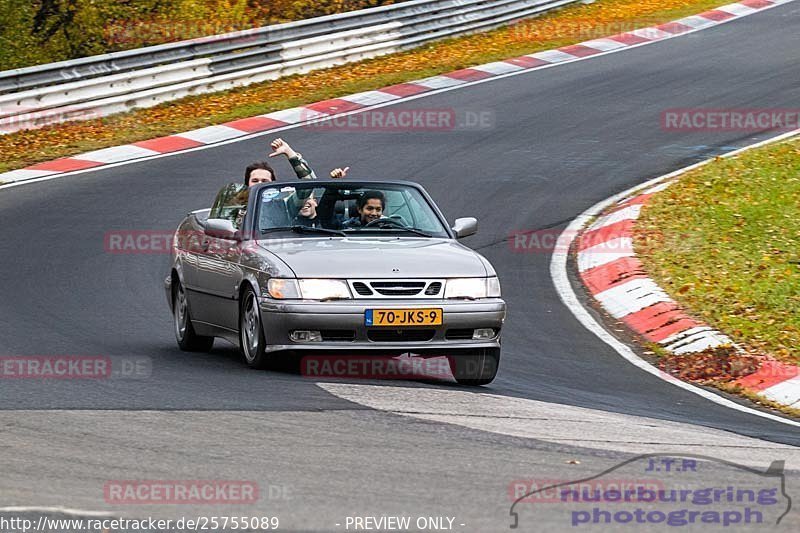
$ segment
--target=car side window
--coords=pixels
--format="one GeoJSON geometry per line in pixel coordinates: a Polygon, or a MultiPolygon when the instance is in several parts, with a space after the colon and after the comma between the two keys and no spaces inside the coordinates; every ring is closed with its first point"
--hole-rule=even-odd
{"type": "Polygon", "coordinates": [[[225,219],[231,221],[236,229],[241,229],[241,225],[247,205],[249,189],[243,183],[232,183],[225,186],[218,192],[211,209],[208,218],[225,219]]]}

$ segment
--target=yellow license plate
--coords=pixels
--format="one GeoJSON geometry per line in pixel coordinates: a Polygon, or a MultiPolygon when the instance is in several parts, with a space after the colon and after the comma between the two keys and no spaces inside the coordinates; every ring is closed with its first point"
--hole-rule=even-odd
{"type": "Polygon", "coordinates": [[[442,325],[443,311],[441,308],[423,308],[421,309],[367,309],[365,312],[365,326],[388,326],[393,327],[402,326],[406,327],[411,326],[421,326],[442,325]]]}

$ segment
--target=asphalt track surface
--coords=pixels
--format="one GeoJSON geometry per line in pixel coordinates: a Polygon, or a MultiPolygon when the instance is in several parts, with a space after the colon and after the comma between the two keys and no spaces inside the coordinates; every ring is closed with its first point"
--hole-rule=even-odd
{"type": "MultiPolygon", "coordinates": [[[[660,113],[667,108],[793,108],[800,99],[800,6],[792,3],[725,25],[645,47],[485,83],[400,104],[395,109],[452,109],[492,115],[493,127],[408,133],[350,132],[300,128],[281,133],[323,173],[329,167],[350,165],[352,178],[409,179],[422,183],[449,219],[477,216],[480,232],[464,242],[486,256],[497,269],[509,309],[500,375],[484,389],[464,389],[448,382],[378,382],[371,385],[319,384],[296,374],[252,371],[239,362],[236,350],[221,340],[210,354],[184,354],[176,348],[162,287],[169,256],[109,254],[104,250],[104,234],[119,230],[172,231],[185,212],[207,206],[222,183],[239,180],[242,167],[265,153],[266,137],[0,191],[1,258],[0,334],[3,355],[100,355],[149,358],[152,370],[148,378],[96,382],[4,380],[0,389],[3,475],[0,504],[79,507],[137,516],[223,513],[212,506],[112,506],[103,501],[102,485],[113,479],[258,479],[265,495],[272,484],[292,494],[232,508],[239,514],[279,514],[286,529],[343,530],[346,515],[452,515],[463,532],[507,529],[509,480],[534,477],[569,478],[601,471],[643,449],[592,443],[592,432],[627,435],[626,422],[648,417],[661,424],[662,437],[677,427],[696,429],[694,447],[713,447],[719,435],[753,437],[732,445],[767,465],[755,451],[775,447],[773,459],[789,458],[800,444],[799,429],[719,406],[636,369],[584,328],[560,302],[549,275],[550,253],[518,253],[508,243],[513,231],[561,228],[592,204],[654,176],[772,136],[775,132],[669,132],[660,127],[660,113]],[[447,418],[451,413],[399,417],[404,410],[433,411],[451,401],[478,407],[487,395],[506,397],[509,410],[519,401],[548,413],[538,430],[492,428],[447,418]],[[572,427],[575,437],[546,438],[548,425],[572,427]]],[[[550,529],[569,529],[554,513],[550,529]]],[[[513,410],[491,414],[491,418],[514,418],[513,410]]],[[[279,163],[279,174],[291,176],[288,165],[279,163]]]]}

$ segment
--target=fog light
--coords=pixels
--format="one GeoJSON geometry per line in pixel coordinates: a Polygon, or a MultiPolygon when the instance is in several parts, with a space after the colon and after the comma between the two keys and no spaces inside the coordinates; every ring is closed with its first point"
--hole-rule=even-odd
{"type": "Polygon", "coordinates": [[[320,331],[312,330],[295,330],[290,333],[290,339],[295,342],[322,342],[322,336],[320,331]]]}
{"type": "Polygon", "coordinates": [[[472,338],[474,340],[486,340],[494,338],[495,334],[495,330],[491,328],[479,328],[474,330],[472,338]]]}

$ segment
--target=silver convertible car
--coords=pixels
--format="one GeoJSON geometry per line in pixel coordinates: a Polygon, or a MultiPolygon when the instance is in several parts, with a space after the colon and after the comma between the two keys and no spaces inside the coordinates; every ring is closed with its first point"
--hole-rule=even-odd
{"type": "Polygon", "coordinates": [[[211,208],[192,212],[183,220],[174,236],[170,275],[165,280],[166,295],[174,317],[174,329],[179,347],[186,351],[208,351],[218,336],[238,345],[247,364],[261,368],[298,353],[342,357],[357,355],[396,357],[404,353],[425,358],[445,356],[452,376],[461,384],[478,385],[490,383],[497,373],[506,308],[494,268],[485,258],[457,241],[478,231],[475,218],[457,218],[452,229],[425,190],[419,184],[396,181],[301,181],[259,184],[248,189],[240,184],[228,184],[219,192],[211,208]]]}

